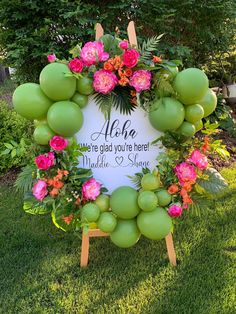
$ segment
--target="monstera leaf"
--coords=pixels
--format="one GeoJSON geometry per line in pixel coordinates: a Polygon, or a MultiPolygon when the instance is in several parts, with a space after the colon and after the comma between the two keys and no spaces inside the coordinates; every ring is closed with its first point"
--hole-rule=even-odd
{"type": "Polygon", "coordinates": [[[227,182],[225,180],[216,169],[212,168],[209,168],[205,170],[204,174],[208,176],[208,179],[204,180],[203,179],[199,179],[197,182],[206,192],[206,193],[211,195],[214,196],[218,196],[223,192],[225,191],[228,186],[227,182]]]}
{"type": "Polygon", "coordinates": [[[26,201],[25,199],[23,206],[23,210],[28,213],[35,215],[41,215],[46,214],[51,212],[51,208],[49,207],[44,203],[40,203],[36,202],[32,199],[27,199],[26,201]]]}

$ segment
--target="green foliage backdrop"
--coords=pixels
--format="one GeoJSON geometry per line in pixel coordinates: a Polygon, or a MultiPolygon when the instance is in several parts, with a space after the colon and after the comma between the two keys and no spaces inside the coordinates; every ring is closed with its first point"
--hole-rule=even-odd
{"type": "Polygon", "coordinates": [[[162,33],[166,34],[160,47],[160,53],[164,53],[171,58],[179,57],[184,60],[186,65],[196,65],[201,66],[207,63],[210,56],[227,51],[232,44],[235,30],[236,2],[232,0],[211,0],[207,1],[201,0],[187,0],[183,2],[178,0],[161,1],[149,0],[122,0],[117,2],[110,0],[101,1],[65,0],[27,0],[23,1],[15,0],[1,0],[0,5],[0,54],[5,57],[5,63],[17,69],[17,78],[21,83],[27,81],[37,81],[38,75],[42,67],[47,63],[46,54],[54,52],[59,58],[67,57],[66,52],[79,41],[87,41],[94,38],[94,26],[96,22],[102,23],[106,31],[114,30],[117,25],[121,31],[122,38],[129,19],[133,19],[136,23],[138,34],[141,39],[145,36],[162,33]]]}

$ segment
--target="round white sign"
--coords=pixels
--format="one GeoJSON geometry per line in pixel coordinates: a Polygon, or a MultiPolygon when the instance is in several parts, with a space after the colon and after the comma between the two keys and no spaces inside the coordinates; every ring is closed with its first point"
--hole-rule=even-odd
{"type": "Polygon", "coordinates": [[[142,109],[138,108],[133,111],[131,115],[122,115],[119,111],[112,109],[110,120],[105,120],[104,116],[99,109],[92,97],[91,97],[87,106],[83,108],[84,122],[83,126],[76,136],[79,143],[89,149],[84,153],[83,157],[79,157],[79,167],[84,168],[91,168],[94,178],[101,183],[111,192],[116,188],[123,185],[128,185],[134,187],[128,176],[131,176],[145,168],[153,169],[157,163],[156,158],[161,150],[156,146],[151,145],[151,142],[158,138],[162,133],[157,131],[151,126],[146,113],[142,109]]]}

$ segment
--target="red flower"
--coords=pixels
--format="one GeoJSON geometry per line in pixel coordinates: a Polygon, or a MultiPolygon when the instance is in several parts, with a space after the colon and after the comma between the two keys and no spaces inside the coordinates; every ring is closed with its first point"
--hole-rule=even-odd
{"type": "Polygon", "coordinates": [[[77,58],[74,58],[74,59],[70,61],[68,65],[71,71],[77,73],[81,73],[83,69],[84,66],[83,61],[77,58]]]}
{"type": "Polygon", "coordinates": [[[56,151],[61,151],[65,149],[68,145],[68,140],[60,136],[54,136],[49,142],[49,143],[51,147],[52,148],[56,151]]]}
{"type": "Polygon", "coordinates": [[[54,153],[52,152],[48,152],[50,153],[40,155],[35,158],[35,162],[38,168],[38,169],[43,170],[47,170],[53,166],[54,164],[54,158],[55,160],[54,153]]]}
{"type": "Polygon", "coordinates": [[[133,49],[129,49],[124,52],[122,56],[123,57],[123,61],[124,65],[128,67],[129,68],[133,68],[138,63],[138,59],[140,55],[138,51],[132,48],[133,49]]]}

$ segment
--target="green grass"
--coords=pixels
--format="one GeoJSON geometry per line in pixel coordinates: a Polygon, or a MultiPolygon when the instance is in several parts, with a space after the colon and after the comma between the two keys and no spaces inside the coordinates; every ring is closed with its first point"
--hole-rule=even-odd
{"type": "Polygon", "coordinates": [[[46,216],[31,216],[24,213],[21,208],[22,203],[21,196],[13,194],[13,189],[9,187],[0,187],[0,313],[121,313],[163,313],[168,314],[175,313],[180,314],[189,313],[194,314],[235,313],[236,303],[235,289],[236,285],[236,205],[236,185],[235,181],[236,169],[223,169],[222,173],[230,183],[231,190],[224,198],[212,204],[210,209],[198,217],[189,214],[181,220],[175,228],[174,240],[178,259],[178,265],[175,269],[168,264],[164,241],[153,242],[143,238],[134,248],[123,250],[116,247],[106,238],[96,239],[91,240],[91,261],[89,267],[81,270],[79,264],[81,238],[57,230],[46,216]]]}

